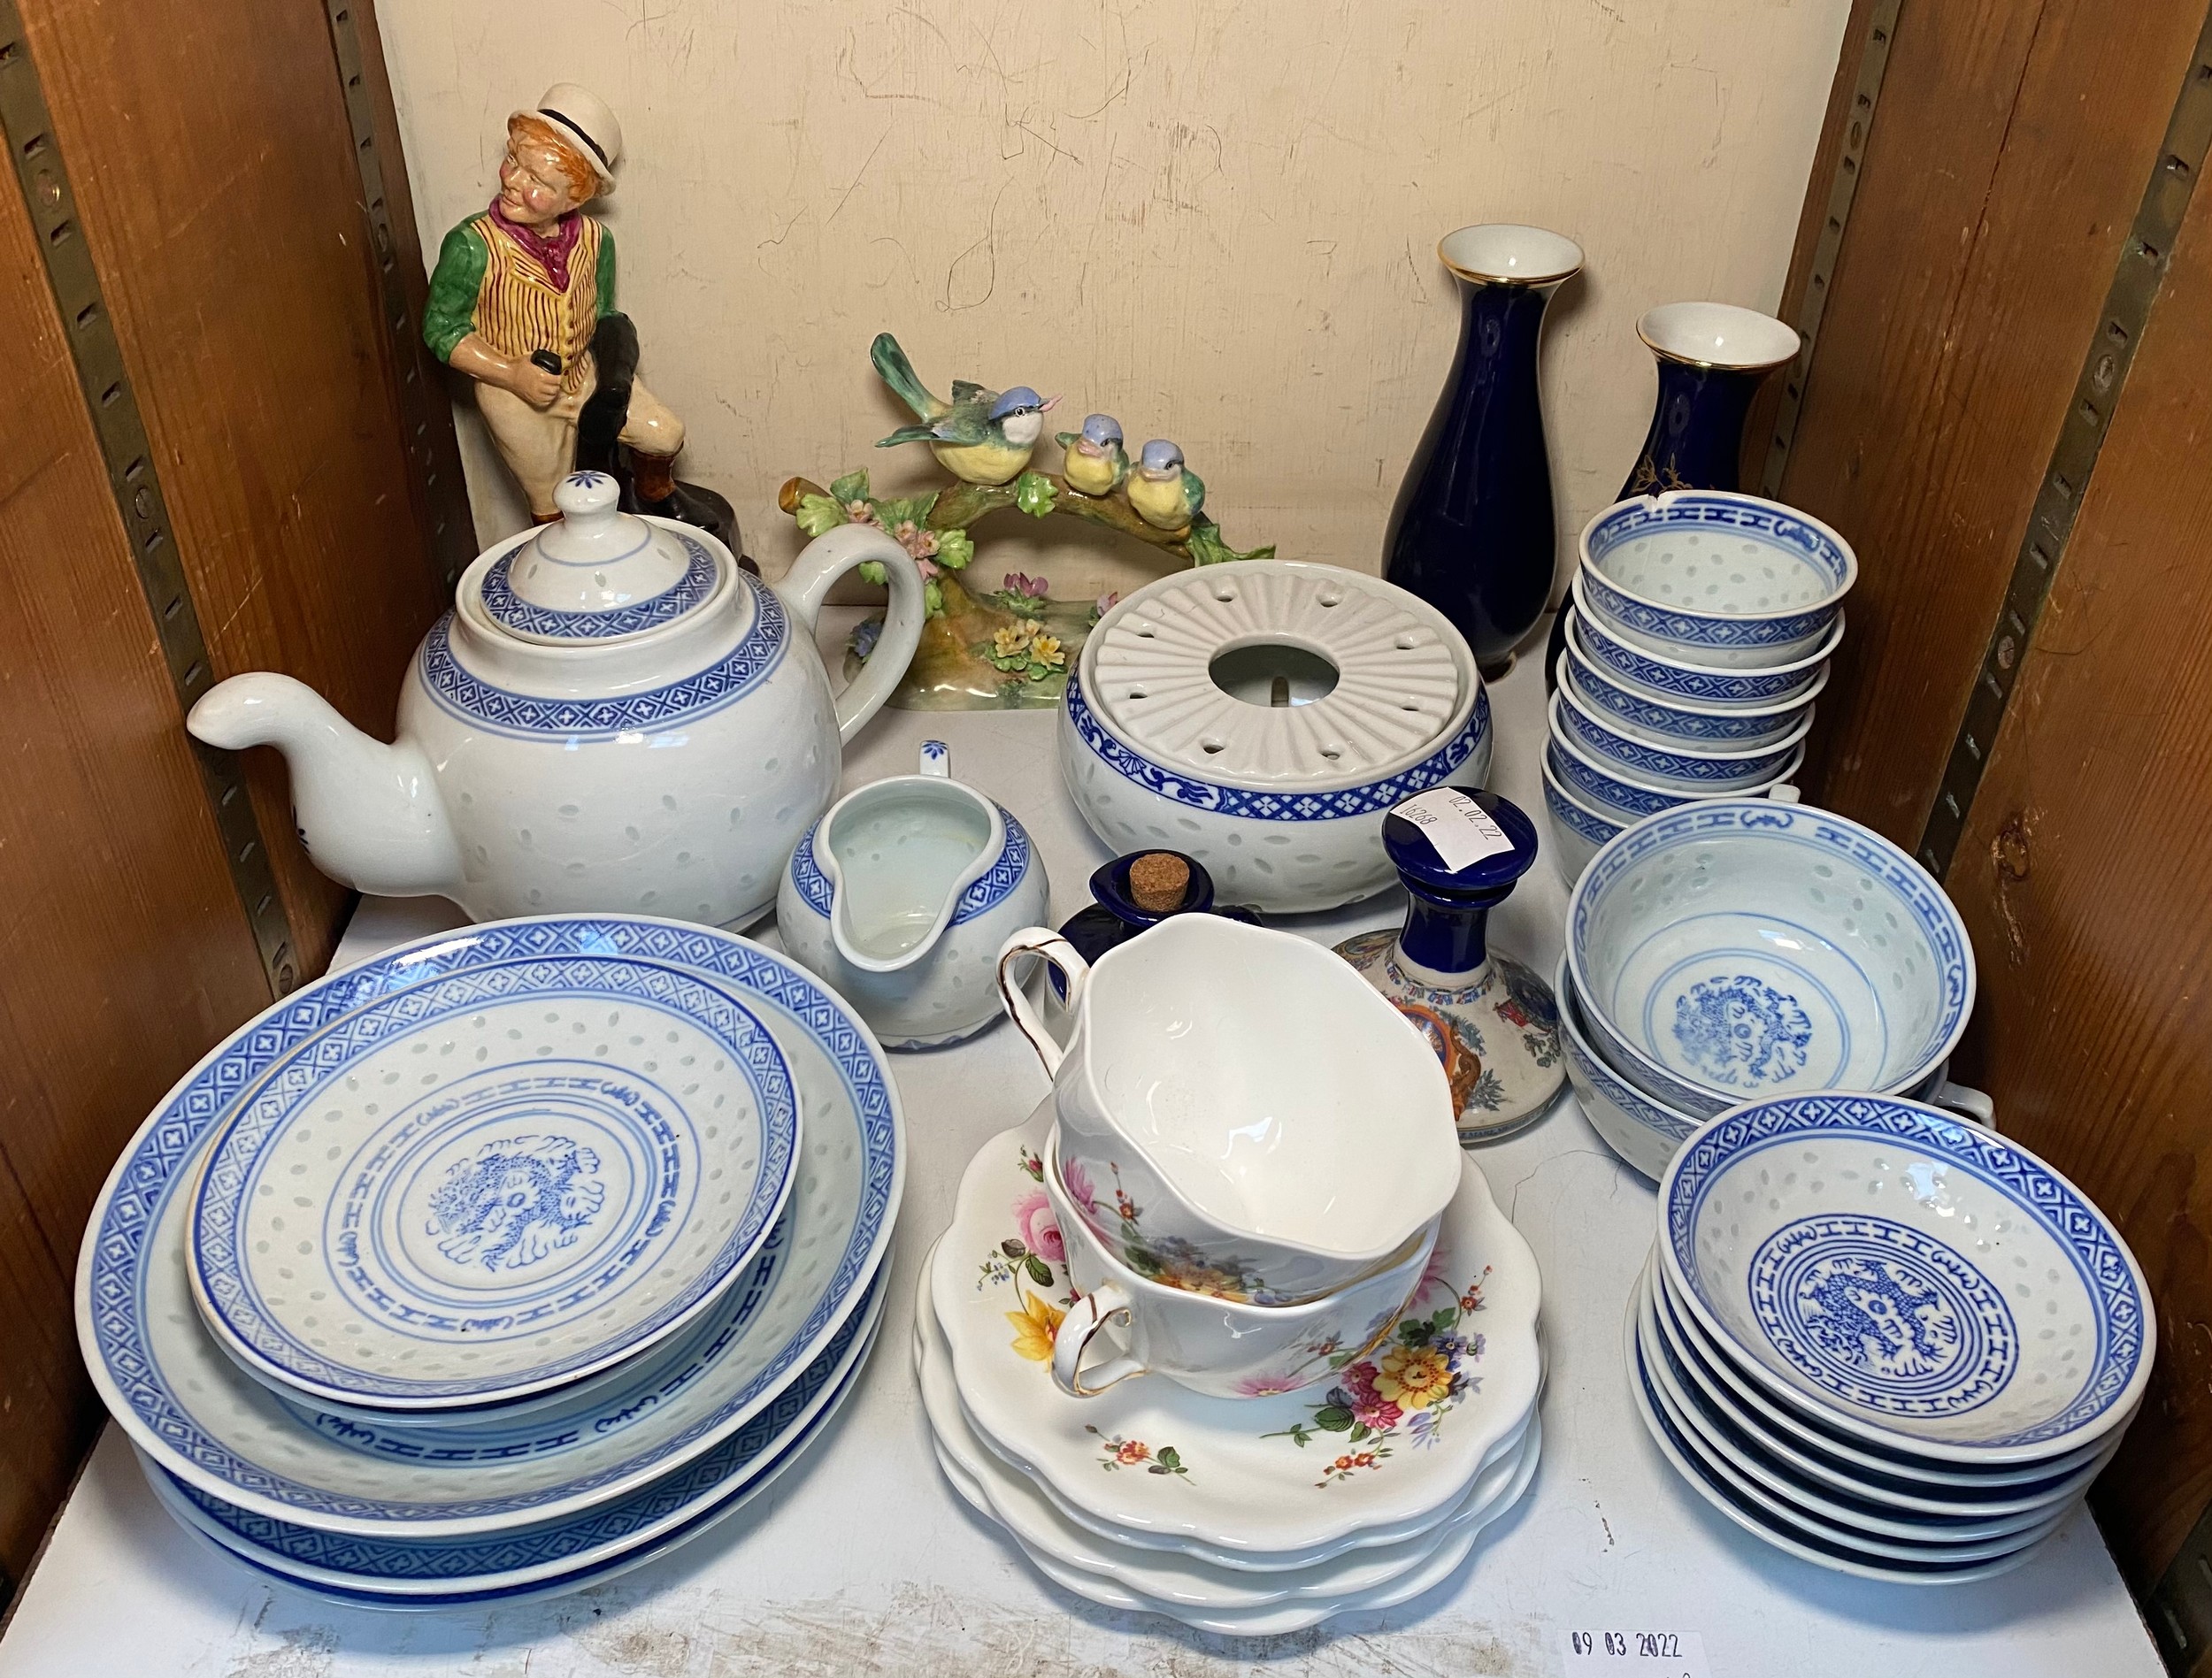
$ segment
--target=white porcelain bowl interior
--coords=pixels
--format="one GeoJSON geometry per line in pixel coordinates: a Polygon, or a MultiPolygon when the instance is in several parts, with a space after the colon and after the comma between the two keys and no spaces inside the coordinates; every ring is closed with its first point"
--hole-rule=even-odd
{"type": "Polygon", "coordinates": [[[1606,1059],[1640,1089],[1684,1111],[1706,1111],[1778,1092],[1839,1088],[1897,1092],[1915,1087],[1951,1054],[1971,1012],[1976,978],[1971,946],[1955,908],[1918,862],[1871,831],[1824,810],[1765,801],[1704,801],[1628,828],[1582,875],[1568,904],[1566,949],[1583,1015],[1606,1059]]]}
{"type": "Polygon", "coordinates": [[[1586,604],[1617,636],[1655,651],[1732,668],[1760,667],[1793,661],[1811,651],[1827,633],[1857,574],[1856,556],[1836,532],[1793,509],[1752,495],[1720,491],[1672,491],[1618,502],[1594,517],[1581,533],[1579,563],[1586,604]]]}
{"type": "Polygon", "coordinates": [[[2067,1180],[2028,1152],[1939,1111],[1896,1098],[1825,1092],[1750,1103],[1700,1130],[1671,1164],[1661,1186],[1661,1259],[1677,1299],[1765,1386],[1859,1438],[1941,1459],[2013,1462],[2053,1458],[2103,1437],[2129,1416],[2148,1378],[2156,1334],[2148,1291],[2132,1255],[2108,1220],[2067,1180]]]}
{"type": "Polygon", "coordinates": [[[1123,1140],[1226,1238],[1248,1236],[1344,1267],[1343,1281],[1394,1253],[1414,1231],[1440,1214],[1456,1186],[1457,1144],[1449,1091],[1434,1055],[1392,1006],[1329,949],[1309,939],[1205,915],[1172,917],[1110,953],[1094,966],[1081,1001],[1081,1081],[1094,1103],[1070,1100],[1067,1069],[1060,1081],[1064,1154],[1091,1168],[1102,1186],[1098,1147],[1123,1140]]]}
{"type": "Polygon", "coordinates": [[[1575,628],[1583,650],[1596,666],[1629,686],[1661,698],[1722,709],[1781,704],[1809,696],[1846,633],[1846,614],[1839,609],[1826,635],[1810,650],[1790,662],[1744,669],[1732,669],[1662,654],[1635,644],[1612,632],[1587,604],[1586,591],[1578,571],[1570,584],[1575,628]]]}

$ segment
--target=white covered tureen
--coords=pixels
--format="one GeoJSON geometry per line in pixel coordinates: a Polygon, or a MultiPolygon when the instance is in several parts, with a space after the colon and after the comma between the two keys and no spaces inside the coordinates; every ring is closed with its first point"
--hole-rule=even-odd
{"type": "Polygon", "coordinates": [[[722,924],[744,923],[772,904],[785,859],[833,799],[842,744],[882,704],[912,655],[925,613],[922,578],[898,542],[873,526],[845,525],[812,542],[774,587],[741,571],[726,546],[695,527],[618,511],[617,482],[603,473],[577,473],[557,487],[561,519],[487,551],[462,576],[454,609],[431,628],[404,677],[392,745],[365,736],[300,681],[265,671],[229,678],[201,699],[187,720],[193,735],[221,748],[273,744],[289,760],[297,828],[319,869],[371,894],[449,896],[478,919],[561,911],[628,911],[722,924]],[[886,565],[892,601],[880,649],[858,679],[834,699],[810,634],[830,584],[869,559],[886,565]]]}

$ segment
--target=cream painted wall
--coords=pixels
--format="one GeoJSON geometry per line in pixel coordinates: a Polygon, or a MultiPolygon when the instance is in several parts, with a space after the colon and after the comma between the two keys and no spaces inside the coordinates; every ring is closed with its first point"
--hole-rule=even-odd
{"type": "MultiPolygon", "coordinates": [[[[773,496],[784,478],[871,465],[880,486],[926,479],[926,454],[870,447],[902,418],[867,364],[872,335],[893,329],[935,389],[957,376],[1059,393],[1069,428],[1092,407],[1117,413],[1130,437],[1179,440],[1230,540],[1373,571],[1393,494],[1451,358],[1457,308],[1433,247],[1443,232],[1474,220],[1534,221],[1578,239],[1588,264],[1555,305],[1543,379],[1563,543],[1617,489],[1646,426],[1655,379],[1632,324],[1654,303],[1702,296],[1771,309],[1777,301],[1849,0],[1130,0],[1022,6],[920,0],[383,0],[380,11],[426,249],[489,197],[507,112],[558,79],[584,80],[618,109],[630,153],[606,214],[620,241],[622,304],[641,325],[645,378],[690,427],[684,471],[727,493],[772,576],[798,545],[773,496]]],[[[1147,574],[1141,554],[1055,539],[1060,529],[1003,515],[982,526],[978,577],[1048,558],[1058,594],[1092,593],[1147,574]]],[[[479,525],[486,539],[520,526],[520,507],[466,413],[479,525]]]]}

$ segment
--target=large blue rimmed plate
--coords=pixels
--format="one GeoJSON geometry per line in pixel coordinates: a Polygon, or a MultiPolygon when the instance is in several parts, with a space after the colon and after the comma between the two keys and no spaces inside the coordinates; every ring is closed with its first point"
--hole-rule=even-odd
{"type": "Polygon", "coordinates": [[[739,1497],[765,1480],[851,1390],[872,1345],[886,1292],[879,1276],[870,1282],[866,1303],[772,1405],[713,1450],[622,1498],[572,1517],[516,1531],[458,1539],[377,1538],[323,1533],[251,1513],[206,1494],[147,1462],[149,1482],[174,1514],[237,1557],[307,1587],[427,1606],[443,1605],[457,1595],[480,1600],[561,1582],[569,1588],[600,1576],[598,1569],[639,1551],[658,1553],[660,1539],[694,1532],[702,1515],[731,1509],[739,1497]]]}
{"type": "Polygon", "coordinates": [[[903,1128],[880,1048],[839,999],[782,958],[730,933],[641,917],[553,917],[482,925],[419,942],[307,987],[234,1035],[178,1084],[125,1151],[95,1207],[78,1269],[79,1337],[96,1387],[135,1444],[187,1483],[248,1511],[329,1532],[448,1537],[530,1526],[615,1499],[711,1449],[767,1406],[850,1316],[887,1245],[904,1179],[903,1128]],[[588,1393],[587,1414],[533,1412],[460,1449],[416,1427],[381,1429],[355,1414],[302,1415],[242,1372],[205,1330],[189,1295],[183,1239],[198,1159],[231,1112],[287,1051],[380,998],[474,969],[580,954],[652,958],[710,982],[743,1004],[777,1041],[805,1118],[797,1184],[761,1259],[704,1318],[588,1393]]]}
{"type": "Polygon", "coordinates": [[[376,1000],[280,1058],[211,1147],[188,1231],[195,1293],[209,1325],[246,1367],[308,1397],[408,1410],[496,1405],[561,1386],[637,1354],[703,1311],[758,1253],[795,1179],[801,1120],[784,1060],[768,1031],[724,990],[657,961],[576,954],[459,971],[376,1000]]]}

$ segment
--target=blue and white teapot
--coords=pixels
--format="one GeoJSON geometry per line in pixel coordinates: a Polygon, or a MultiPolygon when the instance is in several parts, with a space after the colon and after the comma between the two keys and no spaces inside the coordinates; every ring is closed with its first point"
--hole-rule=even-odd
{"type": "Polygon", "coordinates": [[[936,1047],[970,1036],[999,1016],[995,977],[999,947],[1010,932],[1043,919],[1050,893],[1045,869],[1023,826],[1009,810],[950,777],[949,748],[934,739],[923,744],[918,773],[877,781],[839,800],[800,840],[781,880],[778,899],[778,928],[788,954],[843,994],[888,1048],[936,1047]]]}
{"type": "Polygon", "coordinates": [[[232,677],[202,697],[187,721],[193,735],[221,748],[274,744],[288,759],[297,826],[319,868],[342,883],[373,894],[449,896],[478,919],[557,912],[628,911],[718,924],[744,924],[769,906],[791,847],[833,796],[842,745],[887,698],[917,647],[925,616],[923,579],[899,542],[875,526],[844,525],[814,540],[774,587],[748,574],[715,537],[683,524],[621,513],[611,477],[572,474],[556,489],[561,520],[497,545],[463,574],[453,609],[431,628],[401,684],[396,740],[388,746],[357,731],[303,683],[269,671],[232,677]],[[838,578],[868,560],[884,564],[892,589],[882,645],[860,677],[836,697],[809,642],[825,594],[838,578]]]}

